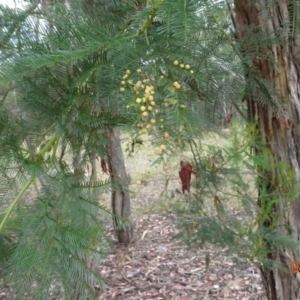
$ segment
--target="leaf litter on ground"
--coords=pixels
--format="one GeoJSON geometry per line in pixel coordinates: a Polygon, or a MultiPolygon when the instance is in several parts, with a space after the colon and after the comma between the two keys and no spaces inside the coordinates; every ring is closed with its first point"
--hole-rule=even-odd
{"type": "Polygon", "coordinates": [[[104,261],[102,265],[98,267],[98,271],[106,283],[106,291],[98,291],[98,300],[114,299],[118,300],[159,299],[178,300],[223,299],[252,300],[266,300],[259,269],[246,262],[239,266],[235,265],[229,257],[224,256],[223,250],[215,246],[208,246],[204,249],[190,249],[177,240],[171,239],[177,232],[176,225],[170,216],[165,214],[142,215],[136,222],[135,229],[137,237],[135,242],[128,246],[122,245],[116,245],[116,253],[109,255],[104,261]],[[211,258],[208,268],[205,260],[208,251],[211,258]]]}

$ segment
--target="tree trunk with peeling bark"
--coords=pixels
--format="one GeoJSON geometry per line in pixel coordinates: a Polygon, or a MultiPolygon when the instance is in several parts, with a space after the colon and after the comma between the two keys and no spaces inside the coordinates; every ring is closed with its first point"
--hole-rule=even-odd
{"type": "MultiPolygon", "coordinates": [[[[263,79],[271,79],[275,88],[284,98],[284,110],[280,113],[275,113],[274,108],[271,104],[260,105],[254,94],[247,99],[249,114],[252,121],[256,123],[260,136],[263,140],[272,158],[275,168],[273,173],[268,175],[268,189],[270,193],[277,190],[280,183],[279,168],[279,162],[285,162],[293,173],[296,181],[300,182],[300,39],[290,34],[292,29],[287,24],[294,8],[291,1],[285,0],[267,1],[235,0],[235,6],[232,15],[236,29],[236,39],[242,42],[247,40],[247,35],[253,35],[267,32],[275,37],[282,36],[286,42],[270,44],[263,48],[259,43],[254,47],[242,43],[242,48],[246,56],[251,57],[253,64],[263,79]],[[273,63],[268,56],[267,50],[274,57],[273,63]]],[[[267,293],[268,299],[278,299],[293,300],[300,299],[300,274],[293,274],[290,269],[292,261],[300,261],[300,254],[298,250],[293,250],[284,245],[277,247],[269,254],[267,258],[281,264],[285,270],[278,268],[276,264],[271,268],[263,267],[261,269],[267,293]]],[[[299,242],[300,226],[300,196],[289,205],[282,195],[279,203],[273,204],[273,210],[278,217],[282,214],[280,220],[281,230],[295,240],[299,242]]],[[[270,223],[265,222],[262,226],[266,227],[271,226],[272,218],[270,214],[270,223]]]]}
{"type": "Polygon", "coordinates": [[[112,182],[112,197],[111,201],[112,205],[112,212],[116,217],[120,217],[128,222],[127,228],[123,228],[117,218],[113,217],[113,222],[115,231],[119,242],[122,243],[128,243],[132,241],[133,237],[133,230],[132,226],[130,222],[131,213],[130,202],[129,185],[130,179],[126,172],[122,148],[118,130],[113,128],[108,130],[108,140],[107,153],[109,170],[112,182]]]}

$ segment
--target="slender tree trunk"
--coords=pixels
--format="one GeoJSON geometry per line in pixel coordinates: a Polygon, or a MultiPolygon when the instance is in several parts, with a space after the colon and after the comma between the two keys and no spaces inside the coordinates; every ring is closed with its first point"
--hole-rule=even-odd
{"type": "Polygon", "coordinates": [[[224,108],[223,123],[223,128],[231,128],[233,116],[233,105],[229,105],[229,108],[225,103],[223,104],[224,108]]]}
{"type": "MultiPolygon", "coordinates": [[[[294,12],[298,15],[297,6],[292,4],[293,1],[285,0],[267,1],[235,0],[235,10],[232,14],[236,29],[237,39],[243,42],[252,37],[253,44],[241,43],[245,56],[252,58],[253,64],[265,80],[270,79],[273,83],[274,90],[278,90],[284,98],[284,110],[274,112],[274,105],[268,104],[260,105],[255,95],[257,91],[253,91],[247,99],[249,114],[252,121],[256,122],[260,137],[264,140],[266,148],[268,149],[274,164],[274,172],[264,172],[268,177],[267,189],[270,194],[275,191],[278,193],[278,188],[284,178],[280,178],[279,162],[285,162],[295,177],[296,181],[300,182],[300,67],[300,40],[290,35],[293,29],[287,25],[294,12]],[[254,34],[266,33],[270,40],[281,35],[286,40],[281,43],[270,43],[264,46],[266,40],[259,42],[262,36],[254,38],[254,34]]],[[[274,247],[267,257],[285,268],[281,269],[276,263],[272,268],[262,267],[261,269],[267,293],[268,299],[278,299],[293,300],[300,299],[300,278],[289,269],[293,260],[300,262],[300,255],[298,250],[293,250],[284,245],[280,247],[274,247]]],[[[264,222],[263,227],[273,226],[272,221],[275,214],[280,223],[275,227],[299,242],[300,226],[300,196],[289,205],[288,201],[283,193],[275,196],[280,198],[281,202],[272,205],[273,210],[270,214],[269,222],[264,222]]],[[[272,93],[271,97],[276,101],[276,94],[272,93]]]]}
{"type": "Polygon", "coordinates": [[[79,183],[83,183],[84,181],[84,174],[83,170],[84,170],[82,159],[81,150],[80,148],[78,149],[77,149],[75,154],[73,158],[73,167],[74,173],[77,173],[78,175],[77,182],[79,183]]]}
{"type": "Polygon", "coordinates": [[[96,155],[97,154],[93,153],[89,155],[89,160],[91,164],[91,170],[90,181],[95,182],[97,181],[97,164],[96,155]]]}
{"type": "MultiPolygon", "coordinates": [[[[112,212],[116,217],[120,217],[130,222],[131,211],[130,204],[130,196],[128,187],[129,187],[130,178],[127,176],[126,171],[119,133],[116,129],[108,129],[108,149],[107,153],[109,169],[112,181],[112,188],[113,188],[111,201],[112,205],[112,212]]],[[[130,223],[126,228],[123,228],[118,220],[114,217],[113,220],[115,230],[119,243],[129,243],[133,238],[133,229],[130,223]]]]}
{"type": "Polygon", "coordinates": [[[81,150],[79,149],[77,149],[73,159],[73,166],[74,172],[80,172],[82,168],[81,157],[81,150]]]}

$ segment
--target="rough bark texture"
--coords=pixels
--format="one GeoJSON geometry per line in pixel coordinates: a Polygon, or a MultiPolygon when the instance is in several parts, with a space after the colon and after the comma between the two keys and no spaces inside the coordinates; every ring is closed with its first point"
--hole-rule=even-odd
{"type": "MultiPolygon", "coordinates": [[[[260,105],[254,97],[247,99],[249,112],[252,120],[256,121],[259,132],[272,156],[276,167],[280,161],[286,162],[294,172],[296,180],[300,181],[300,94],[300,39],[290,36],[291,30],[287,24],[290,12],[293,8],[291,1],[285,0],[269,1],[235,0],[235,9],[232,14],[237,32],[237,38],[241,41],[246,40],[249,31],[242,29],[249,25],[260,25],[252,28],[252,35],[261,32],[269,31],[278,36],[279,34],[286,38],[285,43],[275,43],[261,49],[258,42],[255,50],[248,45],[243,47],[245,55],[251,55],[253,64],[260,73],[262,78],[273,80],[275,89],[279,91],[285,98],[284,102],[285,110],[276,115],[271,105],[260,105]],[[274,62],[261,55],[263,51],[267,51],[275,57],[277,68],[274,67],[274,62]]],[[[300,255],[298,251],[293,251],[283,246],[270,253],[269,258],[284,265],[285,271],[276,267],[270,268],[262,267],[262,273],[267,291],[268,299],[278,299],[293,300],[300,299],[300,274],[293,274],[290,270],[290,266],[293,260],[300,262],[300,255]]],[[[288,224],[294,230],[286,230],[286,234],[299,241],[300,225],[300,198],[296,199],[288,209],[283,196],[281,203],[273,207],[277,214],[283,213],[282,224],[288,224]]],[[[277,174],[278,168],[273,174],[269,174],[269,183],[268,187],[270,191],[275,190],[280,181],[277,174]]],[[[269,226],[267,223],[262,226],[269,226]]]]}
{"type": "MultiPolygon", "coordinates": [[[[130,222],[131,211],[130,204],[130,196],[128,187],[130,179],[127,175],[124,160],[123,153],[120,140],[119,133],[116,129],[108,129],[108,164],[111,177],[113,190],[112,195],[112,211],[115,216],[123,218],[130,222]]],[[[126,228],[126,230],[121,227],[117,219],[113,217],[115,231],[119,242],[122,243],[129,243],[133,238],[133,230],[131,225],[126,228]]]]}

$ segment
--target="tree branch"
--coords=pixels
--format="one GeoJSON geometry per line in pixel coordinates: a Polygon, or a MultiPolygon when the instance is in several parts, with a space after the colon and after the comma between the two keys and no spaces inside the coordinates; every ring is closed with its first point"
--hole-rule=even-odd
{"type": "Polygon", "coordinates": [[[15,87],[16,86],[12,85],[7,89],[6,89],[2,95],[1,94],[2,98],[0,101],[0,105],[1,107],[4,103],[4,102],[8,95],[10,91],[12,91],[15,87]]]}

